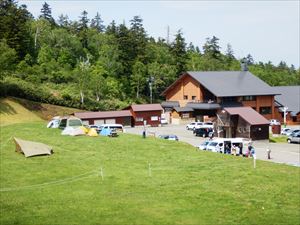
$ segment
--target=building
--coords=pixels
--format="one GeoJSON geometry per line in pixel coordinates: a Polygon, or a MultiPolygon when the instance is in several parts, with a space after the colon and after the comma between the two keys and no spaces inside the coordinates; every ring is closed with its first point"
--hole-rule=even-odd
{"type": "MultiPolygon", "coordinates": [[[[248,71],[213,71],[209,72],[186,72],[165,90],[162,94],[166,99],[165,105],[168,101],[177,102],[182,107],[192,108],[193,112],[191,115],[194,119],[202,121],[206,119],[209,120],[214,120],[218,112],[225,107],[233,107],[248,106],[252,108],[267,119],[271,119],[275,117],[275,107],[274,96],[280,94],[270,86],[248,71]]],[[[175,116],[174,111],[171,114],[171,120],[175,116]]]]}
{"type": "Polygon", "coordinates": [[[119,111],[109,111],[89,112],[75,112],[74,115],[82,120],[84,124],[89,125],[113,124],[121,124],[124,126],[131,126],[133,125],[132,120],[132,116],[130,110],[123,110],[119,111]]]}
{"type": "Polygon", "coordinates": [[[232,137],[238,137],[249,138],[253,140],[263,140],[269,138],[269,121],[259,114],[251,107],[232,107],[228,108],[224,108],[218,116],[217,130],[218,136],[223,137],[231,138],[232,137]]]}
{"type": "Polygon", "coordinates": [[[160,124],[161,116],[163,109],[160,104],[140,104],[138,105],[132,105],[126,108],[127,109],[129,109],[133,118],[133,126],[141,126],[146,125],[155,126],[159,126],[160,124]]]}
{"type": "Polygon", "coordinates": [[[290,125],[299,125],[300,123],[300,86],[276,86],[272,88],[277,92],[281,93],[281,95],[279,95],[275,96],[275,102],[276,106],[275,113],[276,114],[274,118],[278,119],[280,122],[284,123],[284,109],[286,106],[286,123],[290,125]]]}

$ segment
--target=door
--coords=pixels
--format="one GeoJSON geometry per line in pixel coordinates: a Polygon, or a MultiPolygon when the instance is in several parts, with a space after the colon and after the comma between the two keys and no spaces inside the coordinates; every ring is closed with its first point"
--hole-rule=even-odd
{"type": "Polygon", "coordinates": [[[106,119],[105,122],[105,124],[115,124],[116,122],[116,120],[114,119],[106,119]]]}
{"type": "Polygon", "coordinates": [[[100,120],[94,120],[94,125],[100,125],[104,124],[104,120],[102,119],[100,120]]]}

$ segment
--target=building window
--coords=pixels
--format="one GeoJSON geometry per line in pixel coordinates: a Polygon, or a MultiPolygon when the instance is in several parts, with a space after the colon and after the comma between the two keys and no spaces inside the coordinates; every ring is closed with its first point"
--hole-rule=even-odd
{"type": "Polygon", "coordinates": [[[236,97],[223,97],[222,100],[223,103],[232,102],[236,102],[236,97]]]}
{"type": "Polygon", "coordinates": [[[272,111],[271,107],[260,107],[260,114],[271,114],[272,112],[272,111]]]}
{"type": "Polygon", "coordinates": [[[192,100],[196,100],[196,96],[192,96],[192,100]]]}
{"type": "Polygon", "coordinates": [[[158,121],[158,119],[159,121],[158,116],[151,116],[151,121],[158,121]]]}
{"type": "Polygon", "coordinates": [[[184,95],[184,100],[188,100],[188,95],[184,95]]]}
{"type": "Polygon", "coordinates": [[[242,99],[242,101],[255,101],[256,100],[256,96],[243,96],[242,99]]]}
{"type": "Polygon", "coordinates": [[[182,118],[189,118],[189,113],[182,113],[182,118]]]}
{"type": "Polygon", "coordinates": [[[136,117],[136,121],[138,122],[142,122],[143,121],[143,117],[136,117]]]}

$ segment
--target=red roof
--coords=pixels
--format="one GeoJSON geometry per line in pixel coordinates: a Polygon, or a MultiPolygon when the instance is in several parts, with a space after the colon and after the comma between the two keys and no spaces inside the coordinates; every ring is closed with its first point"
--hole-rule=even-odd
{"type": "Polygon", "coordinates": [[[131,105],[132,110],[137,112],[142,111],[162,111],[163,109],[160,104],[140,104],[136,105],[131,105]]]}
{"type": "Polygon", "coordinates": [[[80,118],[83,119],[89,119],[94,118],[92,119],[99,118],[110,118],[123,117],[127,117],[132,116],[130,110],[123,110],[121,111],[107,111],[89,112],[78,112],[74,113],[75,116],[80,118]]]}
{"type": "Polygon", "coordinates": [[[251,125],[256,125],[269,124],[269,121],[251,107],[233,107],[229,108],[224,108],[224,110],[228,112],[231,115],[238,115],[241,117],[251,125]]]}

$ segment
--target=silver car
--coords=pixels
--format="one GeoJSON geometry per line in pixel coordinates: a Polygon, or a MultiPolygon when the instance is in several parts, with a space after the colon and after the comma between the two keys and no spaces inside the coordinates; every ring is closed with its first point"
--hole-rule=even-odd
{"type": "Polygon", "coordinates": [[[295,133],[289,136],[287,140],[288,143],[299,143],[300,145],[300,132],[296,133],[295,133]]]}

